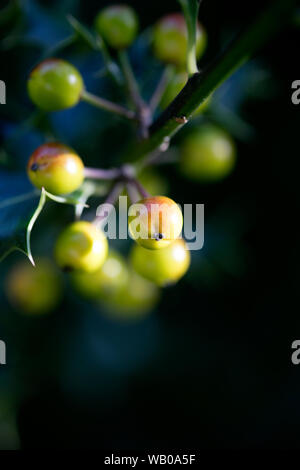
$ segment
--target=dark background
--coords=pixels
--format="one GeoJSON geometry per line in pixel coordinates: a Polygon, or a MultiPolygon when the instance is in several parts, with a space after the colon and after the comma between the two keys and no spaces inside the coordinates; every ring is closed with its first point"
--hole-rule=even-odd
{"type": "MultiPolygon", "coordinates": [[[[299,42],[299,29],[289,27],[274,39],[231,79],[216,96],[247,122],[247,133],[222,121],[225,128],[231,127],[238,147],[238,164],[232,175],[223,182],[208,187],[185,180],[174,166],[158,169],[169,181],[171,197],[178,201],[205,203],[205,247],[199,252],[192,253],[192,266],[186,277],[175,287],[166,289],[158,308],[139,323],[118,324],[103,316],[68,292],[59,310],[47,318],[25,319],[11,310],[2,292],[0,319],[0,338],[7,342],[8,364],[0,369],[0,384],[5,407],[11,407],[11,421],[16,420],[21,448],[78,449],[189,449],[299,448],[299,420],[300,368],[291,364],[291,343],[300,337],[299,301],[299,238],[297,230],[299,211],[299,108],[291,103],[291,83],[298,78],[296,49],[299,42]]],[[[63,17],[68,11],[90,26],[97,11],[108,2],[27,2],[29,14],[22,30],[35,39],[1,51],[0,76],[8,85],[7,107],[1,107],[2,145],[15,160],[12,167],[22,170],[29,155],[43,138],[39,133],[8,140],[6,128],[19,127],[32,110],[25,91],[26,76],[41,54],[41,39],[48,48],[52,41],[64,38],[63,17]],[[41,17],[34,12],[37,5],[45,8],[41,17]],[[50,27],[47,22],[54,13],[57,24],[50,27]]],[[[59,115],[52,121],[56,134],[85,154],[89,164],[93,162],[99,149],[102,164],[109,166],[118,159],[120,150],[115,144],[127,134],[119,121],[104,132],[97,131],[99,122],[94,111],[89,115],[88,125],[82,124],[80,105],[72,115],[73,122],[67,126],[59,115]],[[90,139],[89,132],[98,134],[90,139]]],[[[256,7],[240,4],[204,0],[199,16],[208,31],[209,46],[200,64],[205,65],[252,16],[256,7]]],[[[140,16],[142,30],[164,14],[179,9],[176,1],[131,2],[140,16]]],[[[61,208],[58,215],[51,206],[43,217],[41,225],[42,243],[37,233],[36,239],[45,249],[45,235],[52,239],[52,232],[70,216],[69,209],[61,208]]],[[[96,68],[93,55],[85,60],[83,52],[64,56],[82,66],[84,77],[96,68]]],[[[152,63],[140,65],[138,53],[133,60],[146,94],[151,93],[151,83],[142,81],[152,63]]],[[[9,265],[21,255],[15,254],[3,264],[1,275],[2,283],[9,265]]],[[[117,93],[105,83],[101,85],[110,94],[117,93]]],[[[218,121],[218,112],[206,118],[218,121]]],[[[2,431],[4,443],[8,436],[2,431]]]]}

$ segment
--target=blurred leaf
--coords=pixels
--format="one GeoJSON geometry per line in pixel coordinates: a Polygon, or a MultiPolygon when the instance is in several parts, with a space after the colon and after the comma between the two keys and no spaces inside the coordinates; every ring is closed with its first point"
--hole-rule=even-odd
{"type": "Polygon", "coordinates": [[[21,0],[11,0],[6,7],[1,9],[0,14],[0,48],[4,50],[13,47],[17,42],[23,28],[22,4],[21,0]]]}

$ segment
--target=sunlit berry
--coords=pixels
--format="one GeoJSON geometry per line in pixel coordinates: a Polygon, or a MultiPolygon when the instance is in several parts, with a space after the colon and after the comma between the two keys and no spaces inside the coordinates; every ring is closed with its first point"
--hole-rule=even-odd
{"type": "Polygon", "coordinates": [[[53,142],[44,144],[37,148],[30,157],[27,167],[28,175],[33,185],[40,189],[43,187],[49,192],[55,194],[65,194],[70,193],[79,188],[83,181],[84,177],[84,166],[80,157],[70,148],[60,143],[53,142]]]}
{"type": "Polygon", "coordinates": [[[146,249],[141,246],[135,245],[132,250],[131,255],[131,260],[133,268],[142,276],[160,286],[163,286],[177,282],[186,272],[188,270],[190,263],[190,253],[187,249],[186,244],[183,239],[177,239],[165,249],[156,251],[151,251],[146,249]]]}
{"type": "Polygon", "coordinates": [[[108,243],[103,231],[99,229],[94,225],[85,221],[77,221],[68,226],[60,235],[55,246],[55,257],[58,264],[63,270],[67,271],[80,270],[88,272],[93,272],[98,270],[103,265],[108,253],[108,243]]]}
{"type": "Polygon", "coordinates": [[[177,238],[178,238],[181,232],[183,224],[183,218],[181,210],[177,204],[170,198],[163,196],[156,196],[142,199],[137,203],[130,206],[129,211],[129,229],[131,237],[139,244],[144,247],[150,249],[160,249],[164,248],[177,238]]]}

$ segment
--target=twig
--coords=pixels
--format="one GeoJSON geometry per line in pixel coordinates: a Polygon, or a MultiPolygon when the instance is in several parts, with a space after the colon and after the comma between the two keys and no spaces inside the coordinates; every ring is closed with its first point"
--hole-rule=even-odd
{"type": "Polygon", "coordinates": [[[150,109],[152,113],[153,114],[158,106],[162,98],[170,80],[171,79],[174,72],[174,70],[172,66],[167,66],[164,70],[155,90],[151,98],[149,105],[150,109]]]}
{"type": "Polygon", "coordinates": [[[133,182],[128,182],[126,185],[127,192],[130,200],[132,204],[133,204],[139,201],[140,197],[139,198],[139,193],[136,188],[132,183],[133,182]]]}
{"type": "Polygon", "coordinates": [[[131,183],[132,183],[143,198],[148,198],[150,195],[138,180],[134,178],[133,178],[128,182],[131,183]]]}
{"type": "Polygon", "coordinates": [[[102,169],[85,167],[84,172],[85,177],[87,178],[103,180],[112,180],[117,178],[121,176],[121,169],[117,168],[107,169],[102,169]]]}
{"type": "Polygon", "coordinates": [[[136,112],[139,123],[139,133],[142,138],[145,139],[147,138],[149,134],[148,130],[152,120],[150,109],[144,101],[140,93],[139,87],[135,78],[128,56],[126,51],[122,50],[119,53],[119,57],[122,69],[124,74],[128,89],[129,95],[136,112]]]}
{"type": "Polygon", "coordinates": [[[85,90],[81,93],[81,99],[86,102],[94,106],[107,111],[118,115],[127,119],[132,120],[136,119],[136,114],[132,111],[122,106],[109,101],[103,98],[94,95],[85,90]]]}

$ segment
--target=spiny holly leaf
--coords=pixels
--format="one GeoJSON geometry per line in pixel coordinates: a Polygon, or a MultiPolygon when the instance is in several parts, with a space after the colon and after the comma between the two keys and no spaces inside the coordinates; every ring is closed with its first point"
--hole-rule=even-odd
{"type": "Polygon", "coordinates": [[[30,240],[33,227],[43,209],[48,198],[58,203],[69,204],[82,208],[88,206],[75,195],[65,196],[56,196],[49,193],[43,188],[41,192],[37,190],[33,190],[25,175],[12,174],[11,173],[1,174],[0,199],[0,262],[8,255],[15,250],[20,251],[27,255],[34,266],[30,240]],[[16,189],[20,191],[16,194],[16,189]]]}

